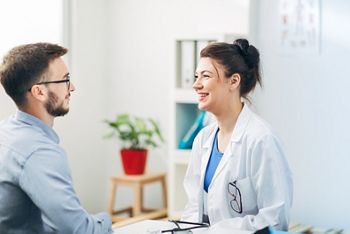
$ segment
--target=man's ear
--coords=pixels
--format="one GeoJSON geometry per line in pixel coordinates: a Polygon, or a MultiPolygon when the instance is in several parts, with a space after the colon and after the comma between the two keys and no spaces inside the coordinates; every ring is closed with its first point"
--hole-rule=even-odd
{"type": "Polygon", "coordinates": [[[46,91],[47,93],[46,89],[43,88],[39,85],[33,85],[30,90],[30,95],[31,93],[32,97],[40,101],[45,101],[46,97],[46,91]]]}
{"type": "Polygon", "coordinates": [[[238,73],[234,73],[230,78],[229,80],[231,89],[233,90],[240,86],[241,77],[240,76],[238,73]]]}

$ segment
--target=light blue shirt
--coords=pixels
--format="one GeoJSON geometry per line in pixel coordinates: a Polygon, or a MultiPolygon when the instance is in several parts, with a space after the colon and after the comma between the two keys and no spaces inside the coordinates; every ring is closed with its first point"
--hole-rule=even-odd
{"type": "Polygon", "coordinates": [[[18,111],[14,116],[4,121],[0,122],[0,233],[32,234],[45,233],[56,233],[69,234],[74,233],[89,234],[112,233],[111,224],[111,220],[108,214],[104,213],[100,213],[96,215],[90,215],[82,207],[73,187],[71,175],[66,154],[59,144],[59,138],[53,129],[37,118],[24,112],[18,111]]]}

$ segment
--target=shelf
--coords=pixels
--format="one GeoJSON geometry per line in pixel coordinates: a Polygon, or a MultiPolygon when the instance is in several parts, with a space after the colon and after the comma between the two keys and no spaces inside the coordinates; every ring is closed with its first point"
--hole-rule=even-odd
{"type": "Polygon", "coordinates": [[[194,90],[190,89],[185,89],[177,88],[175,91],[174,96],[175,102],[180,103],[198,103],[198,99],[196,94],[194,90]]]}
{"type": "Polygon", "coordinates": [[[191,150],[178,150],[180,149],[176,150],[175,151],[173,155],[173,160],[172,160],[174,164],[183,165],[188,165],[189,160],[190,156],[191,150]]]}

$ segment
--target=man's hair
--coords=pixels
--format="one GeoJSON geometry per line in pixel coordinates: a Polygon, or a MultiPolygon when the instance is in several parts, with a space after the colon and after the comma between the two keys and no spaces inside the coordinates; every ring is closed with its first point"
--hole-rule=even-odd
{"type": "Polygon", "coordinates": [[[0,67],[0,81],[6,92],[13,100],[19,108],[26,104],[26,94],[34,84],[40,82],[42,75],[46,73],[51,61],[62,56],[67,53],[67,49],[58,45],[49,43],[37,43],[33,44],[26,44],[15,47],[6,54],[0,67]]]}

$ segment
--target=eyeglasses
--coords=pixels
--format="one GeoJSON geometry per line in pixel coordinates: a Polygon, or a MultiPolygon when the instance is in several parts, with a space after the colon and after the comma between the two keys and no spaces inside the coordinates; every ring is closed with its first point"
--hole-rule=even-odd
{"type": "Polygon", "coordinates": [[[241,214],[243,209],[242,208],[241,192],[240,191],[236,184],[236,181],[232,182],[231,181],[228,185],[228,192],[232,197],[233,198],[230,202],[230,205],[232,209],[236,212],[241,214]]]}
{"type": "MultiPolygon", "coordinates": [[[[67,78],[63,80],[46,81],[41,81],[43,82],[36,83],[36,85],[47,84],[51,84],[66,83],[68,91],[69,91],[70,87],[70,76],[68,73],[65,77],[67,78]]],[[[29,91],[32,89],[27,90],[29,91]]]]}
{"type": "Polygon", "coordinates": [[[162,230],[159,232],[156,233],[168,233],[166,232],[173,233],[183,231],[189,231],[193,229],[204,228],[208,228],[210,225],[206,223],[199,223],[183,221],[171,220],[168,221],[171,222],[175,224],[176,226],[176,228],[166,230],[162,230]],[[193,226],[182,228],[181,228],[179,224],[184,224],[191,225],[193,226]]]}

